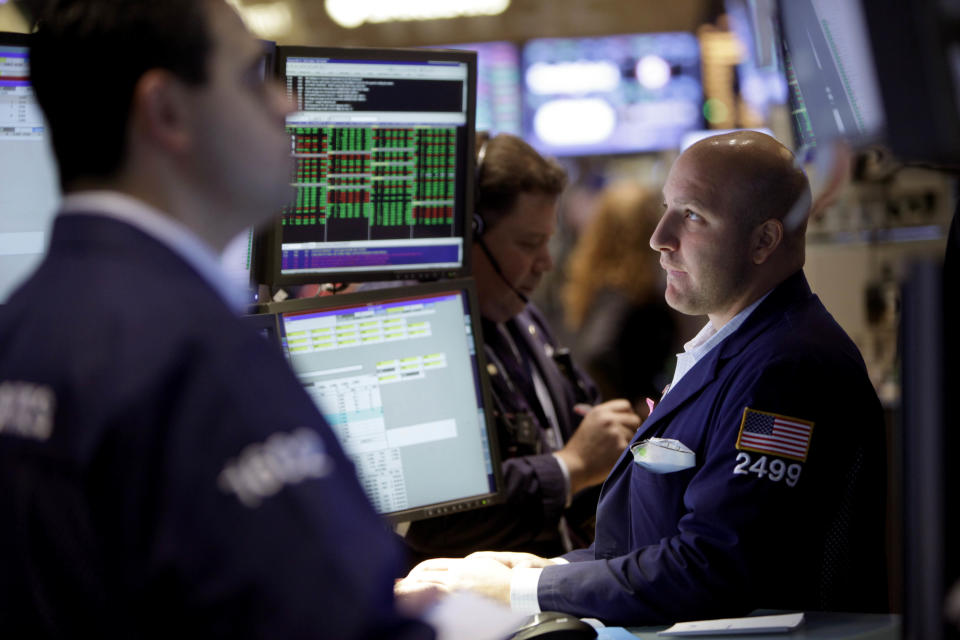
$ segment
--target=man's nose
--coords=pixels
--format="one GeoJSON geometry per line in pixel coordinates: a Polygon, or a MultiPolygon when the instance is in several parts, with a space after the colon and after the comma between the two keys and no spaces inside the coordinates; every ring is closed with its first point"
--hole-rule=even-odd
{"type": "Polygon", "coordinates": [[[271,82],[267,89],[270,95],[270,100],[273,110],[284,119],[298,109],[293,98],[287,94],[282,85],[278,82],[271,82]]]}
{"type": "Polygon", "coordinates": [[[668,210],[661,218],[650,239],[649,244],[652,249],[656,251],[675,251],[678,245],[676,234],[673,227],[674,216],[668,210]]]}
{"type": "Polygon", "coordinates": [[[539,274],[552,270],[554,265],[553,258],[548,245],[544,243],[539,252],[535,264],[535,268],[539,274]]]}

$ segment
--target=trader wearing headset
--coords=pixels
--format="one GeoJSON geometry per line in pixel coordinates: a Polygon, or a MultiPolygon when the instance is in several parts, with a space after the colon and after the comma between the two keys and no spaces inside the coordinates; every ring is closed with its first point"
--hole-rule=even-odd
{"type": "Polygon", "coordinates": [[[598,404],[599,396],[592,382],[572,364],[566,351],[558,346],[541,313],[528,301],[544,274],[554,266],[547,246],[556,229],[557,203],[567,179],[563,167],[541,156],[521,139],[504,133],[492,138],[480,133],[477,143],[477,198],[472,259],[482,318],[482,327],[496,417],[504,483],[504,503],[487,508],[413,523],[405,538],[416,560],[436,556],[454,557],[489,548],[520,550],[549,556],[592,541],[596,491],[631,438],[641,421],[625,399],[598,404]]]}

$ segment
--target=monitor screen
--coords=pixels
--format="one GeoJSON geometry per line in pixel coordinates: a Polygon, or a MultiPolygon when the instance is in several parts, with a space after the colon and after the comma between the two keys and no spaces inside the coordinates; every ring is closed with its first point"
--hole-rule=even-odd
{"type": "Polygon", "coordinates": [[[678,148],[683,133],[703,128],[699,43],[691,33],[673,32],[572,39],[536,39],[526,42],[522,56],[524,112],[524,138],[541,152],[552,155],[577,155],[652,151],[678,148]]]}
{"type": "Polygon", "coordinates": [[[476,131],[487,131],[494,135],[501,133],[507,133],[519,136],[522,135],[519,61],[520,57],[518,46],[510,42],[489,42],[446,45],[442,48],[476,51],[478,61],[477,84],[476,131]]]}
{"type": "Polygon", "coordinates": [[[4,302],[10,294],[36,267],[46,249],[53,219],[60,199],[57,171],[43,116],[34,96],[29,77],[28,35],[0,33],[0,303],[4,302]]]}
{"type": "Polygon", "coordinates": [[[295,200],[286,208],[257,253],[258,281],[271,285],[399,279],[433,279],[467,274],[468,215],[472,205],[476,54],[466,51],[343,49],[304,47],[277,47],[277,71],[297,109],[287,120],[292,152],[297,159],[295,200]]]}
{"type": "Polygon", "coordinates": [[[791,0],[780,4],[780,20],[784,51],[784,63],[797,148],[799,157],[826,141],[843,138],[855,145],[877,142],[883,134],[885,117],[869,37],[860,1],[837,2],[833,0],[791,0]]]}
{"type": "Polygon", "coordinates": [[[279,336],[292,367],[352,459],[362,486],[378,511],[396,521],[414,520],[491,504],[499,484],[499,460],[485,376],[476,299],[472,281],[458,280],[269,304],[270,312],[276,315],[279,336]]]}

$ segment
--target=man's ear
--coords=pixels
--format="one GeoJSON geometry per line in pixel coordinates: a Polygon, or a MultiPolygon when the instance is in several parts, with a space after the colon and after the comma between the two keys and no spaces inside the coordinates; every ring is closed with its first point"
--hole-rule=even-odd
{"type": "Polygon", "coordinates": [[[774,252],[782,244],[784,231],[782,221],[771,218],[758,225],[754,230],[752,235],[751,254],[751,258],[754,264],[763,264],[774,252]]]}
{"type": "Polygon", "coordinates": [[[190,148],[192,141],[189,124],[190,114],[188,88],[168,70],[152,69],[143,74],[135,85],[131,103],[131,133],[149,143],[175,153],[186,152],[190,148]]]}

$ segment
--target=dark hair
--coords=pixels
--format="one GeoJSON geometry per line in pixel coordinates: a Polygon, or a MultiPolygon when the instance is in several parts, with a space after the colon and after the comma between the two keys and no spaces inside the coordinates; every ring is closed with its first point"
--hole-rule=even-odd
{"type": "Polygon", "coordinates": [[[500,134],[492,138],[485,132],[480,132],[477,137],[478,160],[477,175],[477,199],[476,210],[482,217],[486,229],[490,229],[512,210],[520,194],[529,192],[558,197],[566,185],[566,171],[555,161],[541,156],[535,149],[518,137],[508,134],[500,134]]]}
{"type": "Polygon", "coordinates": [[[78,177],[109,178],[121,168],[126,152],[126,137],[134,88],[145,72],[157,68],[168,70],[186,83],[197,85],[206,81],[206,64],[211,45],[203,0],[52,0],[39,20],[37,30],[32,37],[30,67],[36,97],[46,116],[60,173],[60,183],[66,189],[78,177]]]}

